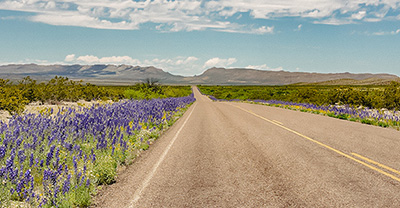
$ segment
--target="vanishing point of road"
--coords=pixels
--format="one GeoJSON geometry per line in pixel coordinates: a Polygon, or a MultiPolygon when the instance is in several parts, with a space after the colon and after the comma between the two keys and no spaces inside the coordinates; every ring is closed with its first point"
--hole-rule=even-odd
{"type": "Polygon", "coordinates": [[[400,207],[400,132],[392,129],[386,129],[332,118],[324,116],[253,104],[230,102],[213,102],[194,88],[194,93],[197,100],[180,119],[129,167],[120,175],[116,183],[102,190],[96,200],[95,207],[263,207],[400,207]]]}

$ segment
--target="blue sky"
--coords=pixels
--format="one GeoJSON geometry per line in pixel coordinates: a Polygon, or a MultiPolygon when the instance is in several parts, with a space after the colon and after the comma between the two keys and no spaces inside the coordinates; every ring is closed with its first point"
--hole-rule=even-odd
{"type": "Polygon", "coordinates": [[[213,67],[243,67],[256,69],[330,73],[344,72],[361,73],[388,73],[400,75],[400,0],[356,0],[352,1],[336,0],[225,0],[204,1],[194,0],[158,0],[150,1],[114,0],[56,0],[52,1],[30,0],[0,0],[0,64],[22,63],[51,64],[122,64],[158,67],[174,74],[185,75],[201,74],[205,69],[213,67]]]}

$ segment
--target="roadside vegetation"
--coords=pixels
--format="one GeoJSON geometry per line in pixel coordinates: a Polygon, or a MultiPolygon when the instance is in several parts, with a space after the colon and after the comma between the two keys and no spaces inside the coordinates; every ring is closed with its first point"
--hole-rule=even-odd
{"type": "Polygon", "coordinates": [[[0,207],[89,207],[92,203],[92,198],[102,185],[112,184],[116,181],[118,170],[127,165],[131,164],[141,151],[146,150],[159,137],[161,133],[175,122],[195,100],[189,86],[162,86],[148,82],[126,87],[101,87],[72,81],[62,77],[57,77],[47,83],[37,83],[28,77],[17,84],[13,84],[6,80],[1,80],[1,96],[2,107],[13,106],[17,107],[7,109],[14,113],[13,117],[6,122],[0,121],[0,207]],[[20,113],[24,105],[30,102],[55,103],[65,101],[75,101],[80,99],[90,100],[95,99],[112,99],[116,102],[102,102],[89,106],[78,106],[74,108],[63,107],[57,112],[53,112],[51,108],[37,113],[20,113]],[[3,104],[4,100],[8,101],[8,105],[3,104]]]}
{"type": "Polygon", "coordinates": [[[39,83],[28,76],[18,82],[14,83],[9,80],[0,79],[0,110],[5,110],[13,114],[21,113],[24,111],[25,105],[34,102],[38,102],[41,104],[57,104],[64,101],[75,102],[79,100],[91,101],[94,100],[110,100],[117,101],[123,99],[149,99],[156,98],[179,97],[187,96],[191,94],[191,90],[190,86],[168,86],[160,85],[150,79],[142,83],[138,83],[131,86],[98,86],[87,83],[85,84],[81,81],[74,81],[64,77],[56,77],[45,83],[46,82],[39,83]]]}
{"type": "Polygon", "coordinates": [[[273,106],[326,115],[332,117],[385,127],[391,127],[400,130],[400,83],[396,82],[391,82],[390,84],[381,86],[372,85],[370,86],[321,86],[311,85],[301,86],[297,85],[277,86],[199,86],[200,91],[204,94],[210,95],[210,99],[217,100],[240,101],[253,102],[273,106]]]}

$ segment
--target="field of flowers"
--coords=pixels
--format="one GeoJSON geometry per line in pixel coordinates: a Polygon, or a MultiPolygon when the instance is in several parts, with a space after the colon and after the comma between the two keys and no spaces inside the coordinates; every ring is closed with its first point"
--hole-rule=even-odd
{"type": "Polygon", "coordinates": [[[15,115],[6,123],[0,121],[0,207],[14,207],[18,206],[27,207],[86,207],[90,205],[91,199],[98,185],[115,183],[117,168],[129,164],[142,150],[146,150],[153,140],[157,138],[162,130],[171,125],[177,118],[195,99],[192,95],[186,97],[143,100],[125,100],[111,104],[95,105],[89,107],[65,108],[54,114],[51,110],[35,114],[15,115]]]}

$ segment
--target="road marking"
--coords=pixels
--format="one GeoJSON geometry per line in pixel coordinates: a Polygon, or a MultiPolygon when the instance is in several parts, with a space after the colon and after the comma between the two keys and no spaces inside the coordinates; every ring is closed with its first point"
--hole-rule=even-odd
{"type": "Polygon", "coordinates": [[[230,103],[226,103],[228,104],[235,107],[240,109],[253,115],[266,121],[282,128],[297,135],[306,139],[310,141],[326,148],[336,153],[356,162],[365,166],[380,173],[389,177],[399,182],[400,182],[400,178],[393,175],[375,167],[362,161],[343,152],[327,145],[323,143],[313,139],[298,132],[282,125],[278,123],[275,121],[268,119],[253,112],[249,110],[243,108],[239,106],[234,105],[230,103]]]}
{"type": "Polygon", "coordinates": [[[283,123],[275,120],[271,120],[281,125],[283,125],[283,123]]]}
{"type": "Polygon", "coordinates": [[[397,170],[387,166],[375,161],[360,155],[356,153],[351,153],[352,155],[357,157],[363,160],[373,164],[390,171],[399,175],[400,175],[400,171],[397,170]]]}
{"type": "Polygon", "coordinates": [[[165,158],[167,154],[171,148],[183,128],[192,114],[197,104],[197,102],[196,102],[193,107],[190,113],[186,119],[173,138],[170,143],[165,150],[157,162],[153,167],[151,171],[147,177],[143,182],[141,186],[136,190],[133,196],[133,200],[131,203],[130,207],[132,208],[136,206],[134,206],[140,198],[142,193],[145,188],[149,185],[150,181],[154,175],[158,168],[165,158]]]}

